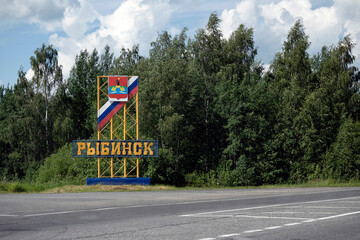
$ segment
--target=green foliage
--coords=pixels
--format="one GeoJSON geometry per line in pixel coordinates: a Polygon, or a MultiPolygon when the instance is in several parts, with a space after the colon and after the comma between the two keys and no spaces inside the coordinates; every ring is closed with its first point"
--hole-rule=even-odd
{"type": "Polygon", "coordinates": [[[146,172],[144,177],[150,177],[153,183],[166,183],[178,186],[184,185],[184,175],[181,164],[181,161],[179,161],[179,156],[174,155],[174,153],[171,149],[167,149],[161,148],[163,149],[159,149],[159,157],[155,158],[150,161],[146,172]]]}
{"type": "Polygon", "coordinates": [[[36,181],[39,183],[44,183],[49,182],[54,183],[69,182],[80,183],[84,183],[87,177],[92,177],[96,176],[97,172],[97,161],[93,158],[89,159],[77,158],[72,157],[72,144],[66,144],[55,153],[45,159],[44,164],[39,168],[36,181]]]}
{"type": "Polygon", "coordinates": [[[217,179],[217,173],[213,170],[211,170],[207,173],[199,173],[195,171],[195,172],[188,174],[185,175],[185,181],[187,185],[187,186],[198,187],[216,187],[220,186],[217,179]]]}
{"type": "Polygon", "coordinates": [[[334,142],[326,153],[325,158],[325,172],[329,178],[348,181],[351,180],[355,180],[359,181],[360,177],[360,122],[356,121],[356,122],[350,119],[346,119],[344,123],[341,126],[337,135],[336,141],[334,142]]]}
{"type": "Polygon", "coordinates": [[[73,182],[65,182],[65,181],[58,183],[48,183],[50,182],[44,183],[31,182],[21,181],[10,181],[12,182],[5,181],[1,181],[0,184],[0,193],[36,193],[55,188],[64,186],[68,184],[73,184],[73,182]]]}
{"type": "MultiPolygon", "coordinates": [[[[95,48],[91,54],[86,50],[80,52],[80,54],[76,56],[75,64],[71,70],[69,79],[68,80],[68,86],[69,96],[64,96],[63,105],[67,106],[67,109],[64,109],[63,119],[59,119],[56,125],[61,132],[67,132],[71,139],[88,139],[94,132],[93,122],[95,119],[94,113],[96,113],[93,103],[96,103],[96,93],[97,95],[96,86],[97,76],[101,74],[101,68],[107,68],[109,67],[100,65],[98,53],[95,48]],[[68,124],[64,124],[65,120],[68,124]]],[[[103,56],[104,60],[109,61],[109,56],[103,56]]],[[[107,54],[109,50],[107,47],[107,54]]],[[[102,65],[109,65],[107,63],[102,65]]]]}
{"type": "Polygon", "coordinates": [[[11,183],[8,188],[8,191],[12,193],[18,193],[25,192],[26,190],[24,186],[21,183],[17,182],[13,182],[15,183],[11,183]]]}
{"type": "Polygon", "coordinates": [[[43,120],[45,126],[44,137],[46,149],[46,154],[48,155],[52,149],[50,149],[50,129],[51,125],[49,115],[49,105],[50,101],[53,96],[54,89],[59,86],[62,82],[62,73],[61,66],[58,65],[57,50],[51,46],[53,45],[47,46],[43,43],[42,47],[37,49],[34,53],[35,55],[30,58],[31,67],[34,72],[34,76],[32,81],[35,86],[36,92],[41,93],[44,98],[45,112],[43,120]]]}
{"type": "Polygon", "coordinates": [[[70,166],[73,161],[71,154],[72,154],[71,150],[71,146],[70,144],[66,144],[55,153],[45,159],[44,164],[39,168],[37,180],[39,182],[60,182],[66,179],[70,166]]]}
{"type": "Polygon", "coordinates": [[[360,73],[358,67],[352,66],[354,59],[352,52],[354,44],[348,35],[337,44],[322,48],[318,54],[311,56],[306,52],[311,44],[300,19],[291,28],[280,52],[275,55],[269,71],[265,73],[262,64],[256,61],[257,49],[253,37],[255,30],[240,24],[227,40],[223,37],[218,16],[212,12],[204,29],[199,29],[193,39],[186,35],[186,27],[180,34],[173,36],[163,31],[151,45],[148,57],[139,56],[139,45],[120,51],[118,57],[107,45],[102,52],[83,50],[77,55],[68,79],[63,81],[61,68],[57,61],[57,51],[51,46],[43,45],[35,51],[30,61],[35,74],[33,79],[27,79],[24,71],[20,67],[17,83],[12,87],[0,86],[0,176],[7,184],[0,183],[0,191],[11,192],[30,192],[47,188],[52,184],[83,183],[86,178],[97,176],[97,162],[93,159],[72,158],[70,141],[76,139],[89,139],[96,132],[96,77],[100,75],[139,75],[140,138],[159,140],[159,158],[141,159],[141,175],[151,177],[153,183],[207,187],[242,186],[312,182],[327,182],[359,181],[360,107],[360,73]]]}

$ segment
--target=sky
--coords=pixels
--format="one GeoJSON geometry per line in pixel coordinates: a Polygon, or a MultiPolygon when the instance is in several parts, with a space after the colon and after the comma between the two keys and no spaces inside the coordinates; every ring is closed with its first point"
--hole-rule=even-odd
{"type": "Polygon", "coordinates": [[[58,59],[63,68],[63,75],[67,78],[75,60],[76,55],[82,50],[91,51],[95,48],[101,53],[107,44],[117,57],[123,47],[131,49],[133,45],[139,44],[140,54],[147,57],[151,42],[156,40],[157,34],[167,30],[172,36],[180,33],[182,29],[186,27],[188,36],[193,39],[198,29],[205,27],[211,13],[216,12],[221,20],[220,26],[224,38],[228,38],[232,32],[236,30],[240,24],[254,28],[254,40],[258,51],[257,60],[267,67],[273,59],[276,52],[280,51],[290,29],[298,19],[302,20],[311,45],[308,51],[311,56],[319,52],[324,45],[329,46],[336,44],[345,36],[349,34],[352,40],[357,44],[353,51],[356,58],[354,65],[360,69],[360,0],[0,0],[0,84],[13,86],[16,82],[19,69],[23,68],[29,79],[32,75],[30,64],[30,57],[34,55],[34,51],[44,43],[47,45],[52,44],[58,51],[58,59]]]}

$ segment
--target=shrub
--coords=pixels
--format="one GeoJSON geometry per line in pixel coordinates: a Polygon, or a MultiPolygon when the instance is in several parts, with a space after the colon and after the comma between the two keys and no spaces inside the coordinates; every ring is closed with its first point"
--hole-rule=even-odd
{"type": "Polygon", "coordinates": [[[15,182],[11,183],[8,187],[8,191],[14,193],[25,192],[27,191],[24,185],[18,182],[15,182]]]}
{"type": "Polygon", "coordinates": [[[72,158],[72,144],[67,144],[62,147],[55,153],[45,159],[44,164],[39,168],[36,179],[37,183],[56,183],[67,182],[75,184],[80,184],[84,183],[87,177],[93,177],[97,176],[97,161],[93,158],[85,159],[87,158],[72,158]]]}
{"type": "Polygon", "coordinates": [[[218,180],[216,174],[216,172],[212,170],[211,170],[207,173],[199,173],[195,171],[192,173],[185,175],[185,181],[188,186],[199,187],[215,187],[219,186],[218,180]]]}

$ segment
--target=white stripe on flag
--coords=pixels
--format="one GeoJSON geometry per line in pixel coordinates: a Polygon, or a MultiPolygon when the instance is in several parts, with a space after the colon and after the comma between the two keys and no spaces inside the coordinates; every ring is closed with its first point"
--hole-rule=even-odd
{"type": "Polygon", "coordinates": [[[101,115],[112,103],[111,101],[107,101],[98,111],[97,115],[98,119],[101,115]]]}
{"type": "Polygon", "coordinates": [[[137,80],[138,76],[132,76],[128,81],[128,87],[131,86],[132,83],[137,80]]]}

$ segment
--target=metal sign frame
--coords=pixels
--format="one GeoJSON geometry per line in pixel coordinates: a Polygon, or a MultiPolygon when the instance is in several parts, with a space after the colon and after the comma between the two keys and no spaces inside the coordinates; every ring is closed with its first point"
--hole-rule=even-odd
{"type": "MultiPolygon", "coordinates": [[[[101,129],[98,129],[97,136],[97,141],[106,140],[139,140],[139,94],[138,90],[133,98],[127,100],[129,101],[111,118],[109,122],[104,125],[101,129]]],[[[120,178],[135,177],[139,178],[139,157],[111,157],[110,159],[102,157],[98,157],[98,178],[120,178]]],[[[97,76],[97,110],[99,110],[104,103],[109,99],[108,90],[108,76],[97,76]]]]}

